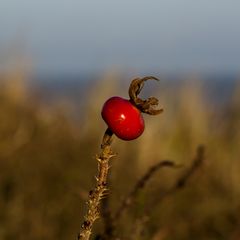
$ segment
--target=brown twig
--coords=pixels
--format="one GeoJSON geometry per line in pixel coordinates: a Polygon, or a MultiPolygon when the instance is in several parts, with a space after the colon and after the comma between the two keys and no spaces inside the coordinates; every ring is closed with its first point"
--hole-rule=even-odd
{"type": "Polygon", "coordinates": [[[173,193],[178,190],[182,189],[186,184],[187,182],[196,171],[202,164],[204,160],[205,149],[204,146],[200,145],[197,149],[196,153],[196,157],[194,159],[192,164],[190,168],[185,171],[179,178],[176,182],[174,186],[162,195],[162,198],[167,196],[168,195],[173,193]]]}
{"type": "MultiPolygon", "coordinates": [[[[167,197],[170,195],[175,193],[175,192],[184,188],[186,184],[195,173],[198,168],[203,164],[204,158],[205,149],[204,146],[200,145],[197,149],[196,154],[196,156],[193,160],[193,162],[191,166],[178,178],[176,182],[170,189],[165,192],[164,192],[158,197],[159,198],[155,197],[154,201],[155,202],[150,205],[152,206],[154,205],[155,206],[165,199],[167,197]]],[[[153,210],[153,208],[149,206],[149,209],[146,210],[146,214],[148,215],[150,214],[150,210],[153,210]]]]}
{"type": "Polygon", "coordinates": [[[84,218],[84,221],[81,227],[81,230],[78,236],[78,239],[84,240],[88,240],[90,237],[92,231],[92,227],[94,223],[100,216],[100,205],[101,201],[106,194],[107,188],[107,181],[109,166],[109,161],[114,155],[111,149],[112,133],[110,129],[107,129],[104,135],[101,146],[101,152],[96,158],[98,162],[98,174],[96,178],[96,185],[94,189],[89,192],[89,198],[87,202],[88,208],[87,212],[84,218]]]}
{"type": "Polygon", "coordinates": [[[119,219],[122,215],[134,202],[139,192],[144,188],[147,183],[154,175],[157,171],[164,167],[180,167],[173,162],[169,160],[163,160],[165,161],[161,161],[149,168],[147,172],[142,176],[136,184],[131,192],[125,197],[113,218],[114,220],[119,219]]]}
{"type": "MultiPolygon", "coordinates": [[[[148,218],[147,219],[150,220],[151,213],[156,209],[151,206],[156,206],[164,200],[164,199],[172,194],[176,193],[179,190],[183,189],[186,185],[189,180],[195,173],[199,167],[203,164],[204,158],[205,150],[204,146],[200,145],[197,149],[196,157],[194,159],[192,164],[189,169],[188,169],[180,176],[176,182],[170,189],[163,193],[157,198],[157,197],[154,198],[154,202],[146,206],[144,213],[140,218],[141,220],[141,218],[145,219],[147,216],[148,218]]],[[[135,221],[139,221],[138,219],[135,221]]]]}

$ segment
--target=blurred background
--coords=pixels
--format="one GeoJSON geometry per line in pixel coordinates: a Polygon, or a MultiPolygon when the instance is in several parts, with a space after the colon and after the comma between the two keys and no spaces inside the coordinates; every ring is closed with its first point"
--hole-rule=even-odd
{"type": "MultiPolygon", "coordinates": [[[[150,82],[146,84],[141,97],[157,96],[165,111],[158,117],[145,116],[146,130],[140,138],[131,142],[126,142],[114,139],[113,150],[119,154],[112,162],[110,181],[110,210],[115,211],[126,194],[130,192],[139,178],[153,165],[161,160],[169,159],[184,166],[180,169],[164,169],[156,173],[138,197],[133,207],[118,221],[117,234],[122,239],[180,240],[193,239],[221,239],[240,240],[240,111],[240,27],[240,2],[232,0],[193,1],[187,0],[125,1],[27,0],[0,0],[0,206],[0,239],[6,240],[17,239],[75,239],[85,212],[85,204],[89,189],[93,188],[97,165],[95,158],[106,126],[100,116],[101,107],[105,100],[114,95],[126,97],[130,80],[139,76],[153,75],[161,79],[160,83],[150,82]],[[165,191],[173,186],[183,171],[191,166],[198,144],[206,146],[206,157],[203,165],[191,178],[183,190],[175,192],[162,201],[155,200],[165,191]],[[149,205],[151,210],[147,221],[141,221],[149,205]]],[[[94,230],[95,234],[103,230],[103,222],[99,220],[94,230]]]]}

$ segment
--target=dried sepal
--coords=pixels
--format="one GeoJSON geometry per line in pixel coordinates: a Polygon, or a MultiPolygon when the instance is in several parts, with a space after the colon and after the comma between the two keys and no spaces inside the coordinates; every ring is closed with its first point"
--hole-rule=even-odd
{"type": "Polygon", "coordinates": [[[154,80],[159,81],[159,79],[153,76],[145,76],[147,77],[133,79],[130,85],[129,89],[129,93],[130,101],[142,112],[151,115],[156,115],[161,113],[162,111],[163,113],[163,109],[156,109],[156,106],[158,106],[158,99],[154,97],[149,97],[149,98],[145,100],[138,97],[138,96],[143,88],[144,87],[144,83],[149,80],[154,80]]]}

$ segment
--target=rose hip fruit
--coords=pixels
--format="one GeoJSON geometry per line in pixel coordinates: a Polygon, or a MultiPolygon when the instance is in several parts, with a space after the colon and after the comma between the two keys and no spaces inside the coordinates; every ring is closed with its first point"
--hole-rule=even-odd
{"type": "Polygon", "coordinates": [[[101,114],[102,114],[102,117],[108,126],[111,131],[118,137],[123,140],[131,140],[135,139],[141,135],[143,133],[144,129],[144,120],[141,113],[137,107],[135,106],[128,100],[120,97],[114,96],[109,99],[104,103],[101,114]]]}

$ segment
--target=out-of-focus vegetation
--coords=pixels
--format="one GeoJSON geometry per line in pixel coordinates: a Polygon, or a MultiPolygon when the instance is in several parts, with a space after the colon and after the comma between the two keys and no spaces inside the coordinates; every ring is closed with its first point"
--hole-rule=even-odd
{"type": "MultiPolygon", "coordinates": [[[[123,239],[149,239],[153,240],[190,239],[228,239],[235,240],[240,239],[240,171],[240,88],[236,86],[231,98],[226,105],[214,104],[206,97],[205,90],[200,81],[190,80],[184,82],[176,89],[154,83],[155,96],[159,96],[161,104],[166,111],[158,117],[145,116],[146,130],[140,138],[131,142],[124,142],[118,139],[114,139],[113,150],[119,154],[112,162],[109,199],[112,211],[117,209],[122,198],[131,191],[136,181],[155,163],[161,160],[170,159],[185,166],[180,169],[162,169],[147,183],[147,187],[139,194],[135,206],[127,211],[119,222],[116,233],[123,239]],[[183,189],[158,202],[155,201],[161,193],[172,186],[183,170],[191,164],[196,148],[200,143],[206,146],[206,158],[204,163],[183,189]],[[149,218],[142,221],[147,206],[151,206],[149,218]]],[[[7,81],[3,75],[0,81],[0,239],[6,240],[75,239],[85,212],[85,203],[89,189],[93,187],[96,170],[95,154],[99,152],[99,143],[106,127],[100,116],[101,105],[111,95],[121,95],[127,97],[127,89],[120,88],[117,80],[111,77],[98,82],[82,101],[80,105],[60,100],[51,106],[41,102],[26,86],[18,74],[12,74],[7,81]],[[78,118],[72,117],[76,112],[80,113],[78,118]]],[[[103,225],[100,219],[94,232],[101,232],[103,225]]]]}

